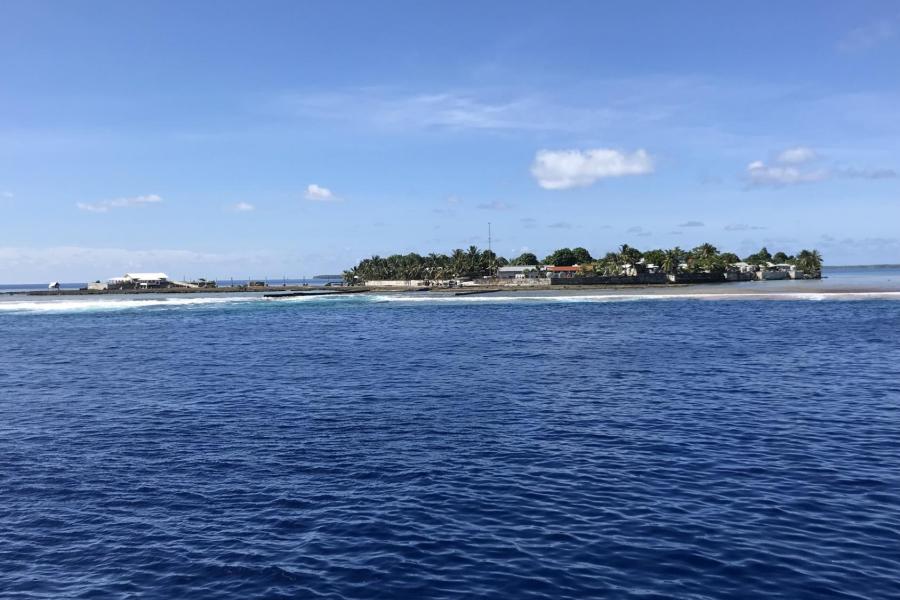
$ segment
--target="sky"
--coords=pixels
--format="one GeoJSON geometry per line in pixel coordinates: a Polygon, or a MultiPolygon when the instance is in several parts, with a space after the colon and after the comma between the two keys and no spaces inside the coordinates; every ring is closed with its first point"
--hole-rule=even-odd
{"type": "Polygon", "coordinates": [[[448,252],[456,247],[487,246],[489,222],[495,251],[510,258],[528,250],[542,256],[561,246],[582,246],[599,255],[620,245],[691,248],[705,241],[745,256],[765,245],[772,251],[818,248],[827,264],[900,263],[900,4],[894,1],[685,1],[448,1],[130,2],[7,0],[0,4],[0,283],[101,280],[130,271],[165,271],[173,277],[299,277],[338,272],[373,254],[448,252]]]}

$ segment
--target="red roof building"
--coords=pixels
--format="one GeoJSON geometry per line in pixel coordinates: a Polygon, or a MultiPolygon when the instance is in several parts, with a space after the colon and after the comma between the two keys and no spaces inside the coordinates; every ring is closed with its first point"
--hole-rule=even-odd
{"type": "Polygon", "coordinates": [[[573,277],[577,275],[579,270],[578,264],[573,266],[548,266],[544,268],[550,278],[565,277],[573,277]]]}

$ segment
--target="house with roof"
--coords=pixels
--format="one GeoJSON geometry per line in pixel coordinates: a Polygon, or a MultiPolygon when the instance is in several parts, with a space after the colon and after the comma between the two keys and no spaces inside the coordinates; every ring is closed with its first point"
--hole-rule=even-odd
{"type": "Polygon", "coordinates": [[[552,279],[577,277],[580,269],[579,265],[573,265],[571,266],[546,266],[544,269],[548,277],[552,279]]]}
{"type": "Polygon", "coordinates": [[[509,265],[498,268],[497,273],[498,278],[502,280],[517,279],[535,279],[541,277],[541,268],[537,265],[509,265]]]}

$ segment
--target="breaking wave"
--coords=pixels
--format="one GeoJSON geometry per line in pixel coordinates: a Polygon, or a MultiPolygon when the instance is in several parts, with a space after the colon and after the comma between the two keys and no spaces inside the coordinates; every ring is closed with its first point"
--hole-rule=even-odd
{"type": "Polygon", "coordinates": [[[552,292],[540,294],[516,293],[493,293],[459,296],[431,292],[409,293],[380,293],[326,296],[322,295],[289,297],[275,299],[256,296],[132,298],[85,298],[6,300],[0,299],[0,313],[35,313],[42,314],[133,310],[153,308],[160,309],[182,309],[220,307],[240,305],[295,305],[299,303],[410,304],[488,304],[541,303],[597,303],[688,300],[713,301],[741,301],[764,300],[797,301],[900,300],[900,291],[884,291],[880,292],[809,292],[759,293],[706,293],[702,292],[658,293],[575,294],[552,292]]]}
{"type": "Polygon", "coordinates": [[[112,311],[159,307],[167,307],[171,308],[234,304],[258,301],[257,297],[220,297],[174,298],[170,297],[156,298],[103,299],[91,298],[44,299],[4,301],[0,299],[0,313],[9,312],[52,313],[106,311],[112,311]]]}

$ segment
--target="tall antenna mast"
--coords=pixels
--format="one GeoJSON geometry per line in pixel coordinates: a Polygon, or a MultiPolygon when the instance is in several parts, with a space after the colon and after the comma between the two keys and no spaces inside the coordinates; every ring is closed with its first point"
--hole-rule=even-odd
{"type": "Polygon", "coordinates": [[[491,223],[488,221],[488,244],[489,248],[488,248],[490,255],[490,277],[493,278],[494,276],[494,259],[492,249],[491,227],[491,223]]]}

